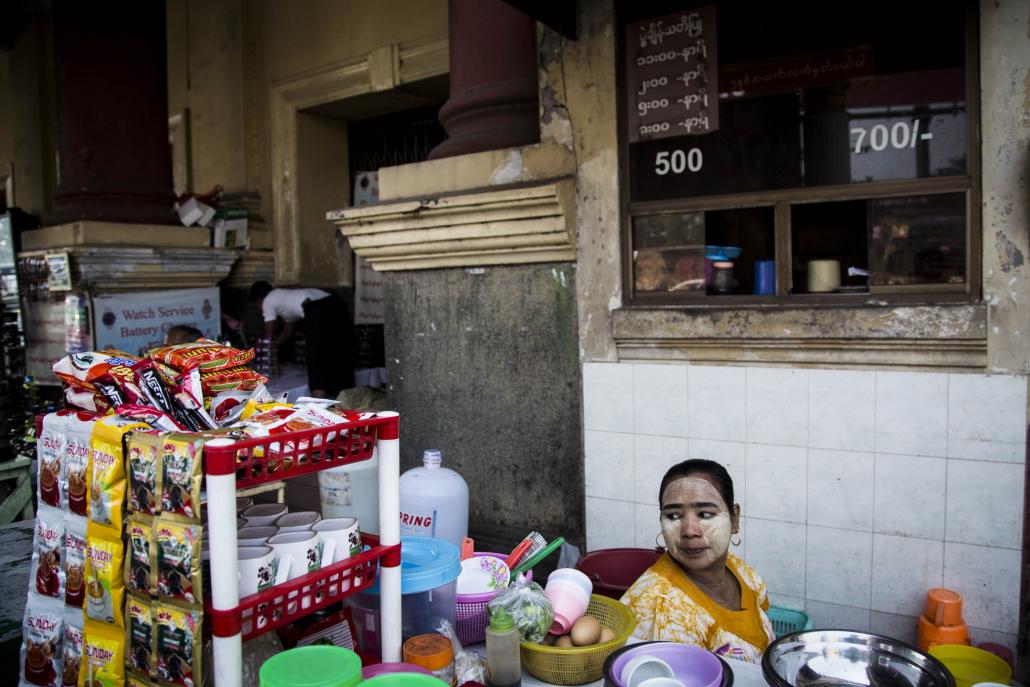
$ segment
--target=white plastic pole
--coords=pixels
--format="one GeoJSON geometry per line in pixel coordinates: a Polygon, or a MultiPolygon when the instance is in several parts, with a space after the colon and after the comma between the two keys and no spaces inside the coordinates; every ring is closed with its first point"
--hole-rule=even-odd
{"type": "MultiPolygon", "coordinates": [[[[236,480],[235,471],[225,475],[207,475],[206,481],[208,520],[207,533],[211,555],[210,572],[211,576],[212,608],[219,610],[233,610],[239,606],[239,590],[237,549],[236,480]]],[[[242,687],[242,635],[238,633],[227,637],[213,636],[214,677],[216,687],[242,687]]],[[[207,447],[225,446],[234,443],[229,439],[215,439],[206,443],[207,447]]]]}
{"type": "MultiPolygon", "coordinates": [[[[399,544],[400,538],[399,468],[399,438],[389,439],[378,438],[377,442],[379,463],[379,508],[380,544],[386,546],[399,544]]],[[[380,590],[381,650],[383,662],[400,662],[402,658],[401,566],[392,567],[380,566],[379,575],[380,590]]],[[[390,410],[378,413],[379,418],[396,418],[399,414],[390,410]]]]}

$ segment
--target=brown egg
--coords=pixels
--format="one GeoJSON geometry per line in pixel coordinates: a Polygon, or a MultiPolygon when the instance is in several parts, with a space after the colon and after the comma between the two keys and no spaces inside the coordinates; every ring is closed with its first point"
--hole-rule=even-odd
{"type": "Polygon", "coordinates": [[[570,648],[574,646],[573,641],[569,635],[563,635],[558,637],[554,644],[555,648],[570,648]]]}
{"type": "Polygon", "coordinates": [[[544,638],[541,643],[545,645],[552,646],[555,644],[557,637],[556,635],[548,633],[544,638]]]}
{"type": "Polygon", "coordinates": [[[616,639],[616,633],[611,629],[607,627],[602,627],[598,643],[604,643],[616,639]]]}
{"type": "Polygon", "coordinates": [[[585,646],[594,644],[599,640],[602,630],[602,626],[598,620],[590,616],[584,615],[572,625],[570,636],[574,645],[579,646],[585,646]]]}

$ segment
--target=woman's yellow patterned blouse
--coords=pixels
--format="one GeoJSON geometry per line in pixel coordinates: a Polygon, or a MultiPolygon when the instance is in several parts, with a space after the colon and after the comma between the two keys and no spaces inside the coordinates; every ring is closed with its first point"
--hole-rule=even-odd
{"type": "Polygon", "coordinates": [[[731,552],[727,559],[727,568],[736,576],[742,590],[740,611],[731,611],[717,604],[696,586],[666,552],[627,591],[620,601],[633,610],[639,622],[633,635],[644,640],[660,640],[681,642],[701,646],[718,655],[754,663],[759,661],[764,650],[775,638],[770,621],[764,611],[770,608],[765,584],[754,570],[731,552]]]}

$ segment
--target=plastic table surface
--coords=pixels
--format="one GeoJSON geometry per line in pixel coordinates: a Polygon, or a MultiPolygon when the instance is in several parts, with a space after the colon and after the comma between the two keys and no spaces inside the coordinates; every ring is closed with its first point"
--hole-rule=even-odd
{"type": "MultiPolygon", "coordinates": [[[[733,687],[768,687],[762,673],[760,664],[747,663],[727,658],[726,663],[732,667],[734,679],[733,687]]],[[[523,669],[521,687],[552,687],[551,683],[544,682],[533,676],[523,669]]],[[[466,648],[485,656],[485,644],[481,643],[466,648]]],[[[603,678],[583,685],[580,687],[603,687],[604,682],[603,678]]],[[[642,640],[631,637],[627,643],[636,643],[642,640]]]]}

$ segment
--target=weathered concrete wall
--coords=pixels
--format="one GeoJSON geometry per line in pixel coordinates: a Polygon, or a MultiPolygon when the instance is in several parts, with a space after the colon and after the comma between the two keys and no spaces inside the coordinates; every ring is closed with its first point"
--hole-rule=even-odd
{"type": "Polygon", "coordinates": [[[402,416],[401,451],[402,470],[420,464],[423,449],[440,448],[446,465],[458,471],[470,485],[470,520],[483,526],[495,525],[524,533],[533,530],[559,533],[580,543],[584,533],[581,416],[581,375],[576,343],[575,268],[567,263],[488,268],[475,270],[453,269],[385,273],[386,303],[385,333],[390,403],[402,416]]]}
{"type": "Polygon", "coordinates": [[[986,0],[981,3],[981,64],[983,239],[984,298],[988,305],[988,368],[1001,371],[1030,372],[1030,265],[1026,264],[1030,256],[1030,136],[1030,5],[1024,2],[1000,2],[986,0]]]}

